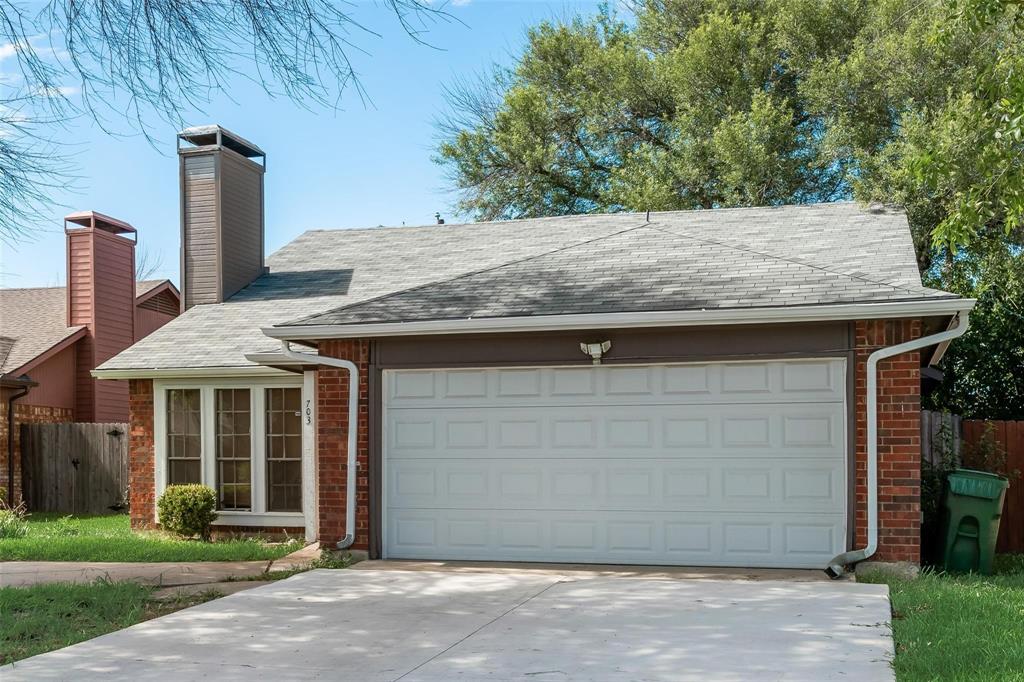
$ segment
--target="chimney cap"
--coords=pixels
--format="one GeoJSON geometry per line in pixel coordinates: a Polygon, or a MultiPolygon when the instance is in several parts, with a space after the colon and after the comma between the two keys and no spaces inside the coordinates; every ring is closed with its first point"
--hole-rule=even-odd
{"type": "Polygon", "coordinates": [[[248,158],[259,157],[265,158],[266,154],[259,147],[240,136],[217,124],[209,125],[190,127],[179,132],[177,136],[179,141],[183,140],[195,146],[219,145],[232,150],[248,158]]]}
{"type": "MultiPolygon", "coordinates": [[[[95,211],[89,210],[69,214],[64,217],[65,223],[72,223],[83,227],[99,229],[115,234],[134,234],[138,231],[128,223],[95,211]]],[[[65,230],[69,229],[65,224],[65,230]]]]}

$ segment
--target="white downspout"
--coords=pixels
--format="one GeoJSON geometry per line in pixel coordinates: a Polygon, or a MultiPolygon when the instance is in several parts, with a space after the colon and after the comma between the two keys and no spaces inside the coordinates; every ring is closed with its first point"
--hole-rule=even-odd
{"type": "Polygon", "coordinates": [[[877,480],[878,458],[877,419],[877,364],[881,360],[925,347],[948,341],[963,335],[967,331],[969,324],[969,311],[965,310],[956,313],[957,326],[945,331],[893,346],[878,349],[869,355],[866,365],[867,420],[867,545],[863,548],[849,551],[838,555],[830,561],[825,571],[833,579],[841,577],[847,565],[866,560],[876,552],[878,541],[878,491],[877,480]]]}
{"type": "Polygon", "coordinates": [[[340,368],[349,371],[349,400],[347,446],[346,520],[346,534],[337,544],[337,549],[348,549],[355,541],[356,487],[358,470],[357,457],[358,408],[359,386],[359,373],[356,365],[347,360],[293,351],[288,341],[282,341],[282,355],[303,364],[321,365],[340,368]]]}

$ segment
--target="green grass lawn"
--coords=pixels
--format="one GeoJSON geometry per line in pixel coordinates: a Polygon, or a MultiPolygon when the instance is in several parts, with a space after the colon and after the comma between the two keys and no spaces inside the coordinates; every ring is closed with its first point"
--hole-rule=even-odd
{"type": "Polygon", "coordinates": [[[0,588],[0,664],[5,664],[67,646],[217,597],[215,591],[168,601],[151,600],[153,588],[130,582],[112,582],[98,581],[92,584],[78,585],[64,583],[41,585],[24,588],[8,587],[0,588]]]}
{"type": "Polygon", "coordinates": [[[1024,555],[998,557],[997,574],[993,576],[964,575],[957,576],[925,572],[918,579],[910,581],[889,581],[894,614],[893,629],[896,646],[895,668],[898,682],[918,682],[938,680],[977,681],[1024,681],[1024,555]]]}
{"type": "Polygon", "coordinates": [[[104,561],[127,562],[267,560],[279,558],[300,548],[303,544],[298,540],[285,543],[270,543],[257,539],[236,539],[211,542],[178,539],[162,532],[131,532],[127,515],[82,516],[63,520],[60,515],[35,513],[28,516],[29,532],[25,538],[0,538],[0,561],[104,561]]]}

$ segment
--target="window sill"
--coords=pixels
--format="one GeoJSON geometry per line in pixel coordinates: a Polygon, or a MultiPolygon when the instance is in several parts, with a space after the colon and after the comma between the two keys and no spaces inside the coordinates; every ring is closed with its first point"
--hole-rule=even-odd
{"type": "Polygon", "coordinates": [[[300,512],[275,512],[259,513],[239,511],[218,512],[218,516],[213,526],[241,526],[264,527],[305,527],[304,515],[300,512]]]}

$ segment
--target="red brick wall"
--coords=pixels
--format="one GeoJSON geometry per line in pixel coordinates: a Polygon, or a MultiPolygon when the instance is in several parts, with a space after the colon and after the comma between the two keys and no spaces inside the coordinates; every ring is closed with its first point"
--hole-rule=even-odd
{"type": "MultiPolygon", "coordinates": [[[[72,408],[22,404],[15,402],[14,462],[14,494],[7,497],[14,505],[21,501],[21,441],[20,425],[31,423],[58,423],[73,421],[73,412],[72,408]]],[[[0,488],[10,491],[7,459],[8,437],[7,400],[12,391],[6,389],[0,392],[0,488]]]]}
{"type": "MultiPolygon", "coordinates": [[[[322,367],[317,372],[316,388],[318,417],[317,434],[317,451],[319,540],[324,543],[333,543],[345,536],[346,485],[347,481],[347,451],[349,375],[346,370],[322,367]]],[[[319,345],[319,354],[349,360],[356,364],[359,370],[359,397],[357,459],[359,470],[357,482],[355,549],[369,550],[369,497],[368,484],[369,450],[368,446],[369,408],[368,387],[369,343],[365,340],[341,340],[324,342],[319,345]]]]}
{"type": "MultiPolygon", "coordinates": [[[[878,362],[878,455],[879,545],[874,559],[885,561],[907,561],[919,563],[920,554],[920,352],[912,352],[878,362]]],[[[856,547],[864,547],[867,541],[867,507],[866,464],[867,460],[866,361],[871,352],[879,348],[919,338],[922,332],[920,320],[873,320],[856,322],[856,505],[855,509],[856,547]]]]}
{"type": "Polygon", "coordinates": [[[134,379],[129,381],[129,487],[131,527],[137,529],[155,527],[155,463],[154,440],[154,397],[153,381],[149,379],[134,379]]]}
{"type": "MultiPolygon", "coordinates": [[[[913,352],[879,362],[879,548],[875,558],[879,560],[920,562],[920,353],[913,352]]],[[[319,518],[320,540],[331,543],[344,536],[345,515],[346,453],[348,376],[346,371],[322,367],[317,373],[319,518]]],[[[922,332],[920,320],[874,320],[856,322],[856,424],[856,463],[855,510],[856,546],[866,544],[866,464],[867,444],[866,421],[866,360],[874,350],[920,337],[922,332]]],[[[369,549],[368,469],[368,376],[369,344],[366,340],[326,341],[320,345],[320,354],[352,360],[360,370],[357,505],[355,549],[369,549]]]]}

